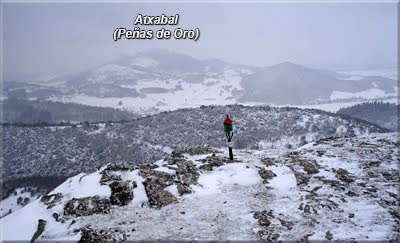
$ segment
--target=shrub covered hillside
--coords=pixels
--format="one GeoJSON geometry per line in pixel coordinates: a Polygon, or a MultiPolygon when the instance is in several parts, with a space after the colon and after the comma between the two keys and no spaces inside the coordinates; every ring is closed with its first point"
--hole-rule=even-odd
{"type": "Polygon", "coordinates": [[[3,126],[4,168],[3,178],[7,180],[29,176],[42,175],[71,175],[83,172],[90,172],[101,166],[111,162],[127,162],[136,163],[153,162],[161,158],[173,149],[209,144],[218,147],[227,146],[222,123],[225,115],[228,111],[234,121],[234,135],[233,140],[235,149],[281,147],[296,147],[319,138],[334,136],[363,134],[373,132],[384,132],[388,130],[367,122],[317,110],[305,110],[293,108],[249,107],[238,105],[225,107],[221,106],[211,106],[192,109],[184,109],[141,118],[125,123],[114,123],[110,125],[98,124],[89,124],[75,127],[69,126],[60,127],[8,126],[3,126]]]}

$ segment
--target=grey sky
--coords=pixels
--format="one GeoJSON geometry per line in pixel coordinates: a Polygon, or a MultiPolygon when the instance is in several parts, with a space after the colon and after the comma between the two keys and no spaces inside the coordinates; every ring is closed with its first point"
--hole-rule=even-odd
{"type": "Polygon", "coordinates": [[[3,47],[4,75],[5,79],[18,79],[27,75],[39,75],[72,72],[84,69],[110,60],[121,54],[154,48],[168,49],[189,54],[199,58],[218,58],[235,63],[265,66],[287,61],[324,67],[338,67],[365,68],[393,66],[397,64],[397,5],[393,3],[285,3],[281,4],[275,3],[189,3],[185,4],[169,3],[121,3],[117,4],[105,3],[18,3],[5,3],[3,7],[3,47]],[[116,27],[134,28],[133,22],[138,13],[147,15],[180,14],[179,27],[189,29],[198,27],[201,31],[201,38],[196,42],[189,40],[125,40],[114,42],[111,34],[116,27]]]}

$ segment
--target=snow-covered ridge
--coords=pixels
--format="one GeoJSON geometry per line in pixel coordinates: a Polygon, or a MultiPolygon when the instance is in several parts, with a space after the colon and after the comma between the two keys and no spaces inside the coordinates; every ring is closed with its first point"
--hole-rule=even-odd
{"type": "Polygon", "coordinates": [[[152,164],[134,165],[127,163],[112,163],[91,174],[80,174],[69,179],[46,196],[1,219],[3,231],[2,240],[30,240],[34,235],[39,240],[87,240],[92,241],[113,240],[262,240],[394,240],[398,238],[400,218],[397,209],[400,200],[397,189],[399,185],[397,162],[399,146],[396,133],[363,136],[327,138],[308,144],[296,150],[279,151],[275,150],[234,150],[235,160],[229,161],[225,150],[202,147],[173,152],[164,159],[152,164]]]}

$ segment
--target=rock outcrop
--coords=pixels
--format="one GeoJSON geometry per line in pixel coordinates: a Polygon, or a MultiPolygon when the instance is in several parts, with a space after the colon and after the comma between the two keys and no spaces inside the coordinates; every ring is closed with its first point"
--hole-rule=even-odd
{"type": "Polygon", "coordinates": [[[63,197],[61,193],[55,193],[57,194],[53,194],[42,196],[41,201],[42,202],[49,207],[48,207],[48,209],[53,207],[58,203],[61,201],[62,197],[63,197]]]}
{"type": "Polygon", "coordinates": [[[83,216],[88,216],[88,215],[109,213],[111,204],[109,199],[101,198],[98,196],[93,196],[95,197],[74,198],[70,200],[65,204],[64,209],[64,215],[83,216]]]}
{"type": "Polygon", "coordinates": [[[111,189],[111,193],[110,200],[111,204],[123,206],[128,204],[132,200],[134,196],[132,187],[130,183],[126,181],[115,181],[109,184],[109,185],[111,189]]]}
{"type": "Polygon", "coordinates": [[[263,183],[268,183],[268,181],[272,179],[272,178],[278,176],[275,173],[270,170],[264,169],[266,168],[260,168],[258,172],[260,176],[263,180],[263,183]]]}
{"type": "Polygon", "coordinates": [[[85,227],[81,229],[81,237],[78,243],[91,243],[93,242],[104,243],[109,241],[111,237],[110,238],[110,234],[105,231],[93,230],[93,229],[89,227],[85,227]]]}
{"type": "Polygon", "coordinates": [[[338,179],[347,183],[350,183],[355,181],[355,177],[348,172],[347,170],[340,168],[339,169],[334,172],[336,172],[336,176],[338,179]]]}
{"type": "Polygon", "coordinates": [[[31,242],[32,243],[37,239],[38,239],[45,229],[45,227],[47,223],[47,221],[42,219],[39,219],[38,222],[37,230],[36,231],[32,237],[31,242]]]}

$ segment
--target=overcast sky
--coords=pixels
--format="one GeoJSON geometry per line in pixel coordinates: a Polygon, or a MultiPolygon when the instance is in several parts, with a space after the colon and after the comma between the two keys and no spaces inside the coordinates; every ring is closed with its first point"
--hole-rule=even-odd
{"type": "Polygon", "coordinates": [[[276,64],[285,61],[291,61],[299,64],[326,67],[370,68],[393,67],[397,64],[397,7],[395,3],[285,3],[281,4],[275,3],[189,3],[185,4],[171,3],[167,4],[153,3],[72,3],[68,4],[40,3],[5,3],[3,7],[3,46],[4,76],[6,80],[19,79],[28,75],[41,75],[73,72],[106,62],[121,54],[154,48],[161,48],[186,53],[199,58],[218,58],[235,63],[264,66],[276,64]],[[200,28],[201,36],[197,42],[190,40],[125,40],[114,42],[111,35],[116,27],[134,28],[133,22],[138,13],[146,15],[180,14],[179,27],[189,29],[200,28]]]}

